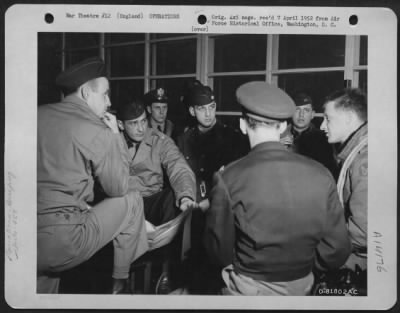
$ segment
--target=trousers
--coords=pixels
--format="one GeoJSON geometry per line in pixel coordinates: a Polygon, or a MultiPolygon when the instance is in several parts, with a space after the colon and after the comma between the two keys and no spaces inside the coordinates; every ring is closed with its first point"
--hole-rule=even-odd
{"type": "Polygon", "coordinates": [[[225,283],[226,287],[222,289],[222,294],[227,295],[271,296],[278,296],[276,295],[285,296],[302,296],[309,295],[311,291],[314,279],[313,273],[311,273],[304,277],[293,281],[283,282],[274,282],[258,281],[239,273],[235,272],[232,265],[229,265],[222,270],[222,276],[225,283]]]}
{"type": "Polygon", "coordinates": [[[114,250],[113,271],[113,278],[121,279],[128,278],[131,263],[138,258],[148,250],[148,244],[144,218],[143,201],[138,192],[131,192],[123,197],[113,198],[107,198],[86,211],[81,211],[77,208],[71,213],[38,214],[37,253],[37,293],[58,293],[59,281],[58,273],[76,266],[86,261],[109,242],[113,241],[114,250]]]}
{"type": "Polygon", "coordinates": [[[170,187],[166,187],[166,188],[157,193],[147,197],[143,197],[144,207],[144,212],[146,220],[157,226],[165,223],[175,218],[181,211],[176,207],[174,194],[172,189],[170,187]]]}

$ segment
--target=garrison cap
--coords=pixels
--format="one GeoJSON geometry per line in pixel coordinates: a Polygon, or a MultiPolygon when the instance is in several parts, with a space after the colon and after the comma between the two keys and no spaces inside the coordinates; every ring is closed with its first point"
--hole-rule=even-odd
{"type": "Polygon", "coordinates": [[[135,99],[125,104],[120,105],[117,110],[117,118],[122,121],[131,120],[135,119],[139,117],[145,112],[145,108],[142,100],[138,98],[135,99]]]}
{"type": "Polygon", "coordinates": [[[280,120],[287,119],[293,116],[295,109],[295,104],[291,97],[282,90],[263,81],[254,81],[243,84],[236,90],[236,96],[238,101],[243,107],[248,115],[256,119],[263,120],[267,119],[280,120]]]}
{"type": "Polygon", "coordinates": [[[59,74],[56,79],[56,85],[60,87],[64,90],[73,91],[83,84],[93,79],[106,76],[105,69],[105,64],[100,58],[96,57],[91,57],[93,58],[86,59],[72,66],[59,74]]]}
{"type": "Polygon", "coordinates": [[[298,92],[300,93],[296,93],[293,98],[294,101],[296,106],[301,106],[309,104],[312,106],[313,105],[312,100],[310,96],[303,92],[298,92]]]}
{"type": "Polygon", "coordinates": [[[144,101],[146,106],[148,106],[152,104],[153,103],[168,103],[168,97],[167,97],[165,89],[161,88],[157,88],[159,89],[154,89],[150,91],[144,95],[144,101]]]}
{"type": "Polygon", "coordinates": [[[186,86],[186,90],[185,93],[183,97],[183,101],[188,107],[191,106],[200,106],[204,105],[209,104],[215,101],[215,97],[213,92],[211,88],[202,84],[197,80],[193,82],[186,86]]]}

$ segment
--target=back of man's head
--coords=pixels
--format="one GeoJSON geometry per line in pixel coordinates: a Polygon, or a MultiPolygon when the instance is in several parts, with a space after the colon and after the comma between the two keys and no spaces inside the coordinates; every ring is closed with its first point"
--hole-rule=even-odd
{"type": "Polygon", "coordinates": [[[277,87],[269,84],[263,81],[254,81],[241,85],[236,92],[237,101],[242,105],[243,118],[240,122],[241,131],[248,134],[251,148],[259,143],[267,141],[279,141],[280,134],[284,131],[287,125],[286,120],[290,118],[293,114],[295,109],[294,101],[284,91],[277,87]],[[244,124],[242,121],[246,121],[244,124]]]}
{"type": "Polygon", "coordinates": [[[269,122],[273,120],[276,121],[282,121],[292,117],[295,110],[295,106],[294,102],[288,94],[278,87],[271,85],[263,81],[253,81],[242,85],[237,89],[236,93],[237,101],[241,104],[243,112],[254,119],[269,122]]]}

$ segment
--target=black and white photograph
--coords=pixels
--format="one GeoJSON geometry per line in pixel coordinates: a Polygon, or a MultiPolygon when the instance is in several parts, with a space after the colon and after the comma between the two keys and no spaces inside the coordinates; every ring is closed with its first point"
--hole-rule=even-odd
{"type": "Polygon", "coordinates": [[[5,198],[5,268],[6,300],[10,306],[28,308],[169,309],[289,309],[297,308],[338,309],[390,308],[396,301],[396,141],[396,66],[396,19],[392,11],[381,8],[330,9],[304,8],[113,6],[34,6],[13,6],[6,17],[6,57],[11,65],[25,69],[18,74],[6,66],[6,84],[11,92],[6,93],[5,198]],[[30,9],[32,24],[15,26],[12,18],[30,9]],[[22,267],[23,284],[8,275],[22,267]],[[16,115],[24,122],[17,127],[11,121],[16,115]],[[27,153],[21,156],[20,142],[25,142],[27,153]],[[388,31],[382,37],[380,28],[388,31]]]}

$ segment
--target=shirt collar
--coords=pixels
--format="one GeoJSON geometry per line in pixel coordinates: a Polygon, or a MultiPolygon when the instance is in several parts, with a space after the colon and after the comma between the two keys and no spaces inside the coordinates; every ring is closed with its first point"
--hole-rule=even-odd
{"type": "Polygon", "coordinates": [[[164,124],[157,123],[152,120],[151,119],[150,117],[149,124],[150,128],[156,129],[162,132],[165,132],[166,125],[166,121],[164,124]],[[160,129],[157,128],[160,127],[160,129]]]}
{"type": "Polygon", "coordinates": [[[123,134],[125,139],[127,143],[128,148],[135,147],[136,147],[142,143],[143,142],[150,146],[152,145],[152,141],[151,139],[155,130],[151,128],[148,128],[142,141],[140,142],[136,142],[131,139],[126,133],[124,130],[123,134]]]}
{"type": "Polygon", "coordinates": [[[139,143],[137,143],[130,139],[128,135],[127,135],[125,131],[123,131],[123,135],[127,144],[128,148],[136,147],[135,146],[139,143]]]}
{"type": "Polygon", "coordinates": [[[308,128],[307,128],[301,132],[297,131],[292,124],[291,126],[290,124],[290,130],[294,137],[295,138],[304,133],[307,133],[313,130],[314,128],[315,130],[315,126],[311,123],[310,123],[308,128]]]}
{"type": "Polygon", "coordinates": [[[198,126],[198,123],[195,127],[195,132],[200,136],[209,136],[213,134],[217,131],[217,129],[221,128],[222,124],[222,123],[218,121],[220,120],[216,120],[215,124],[209,130],[205,132],[201,132],[198,126]]]}
{"type": "Polygon", "coordinates": [[[277,150],[288,151],[288,149],[282,144],[278,141],[266,141],[268,142],[263,142],[258,144],[252,148],[251,153],[254,152],[269,150],[277,150]]]}

